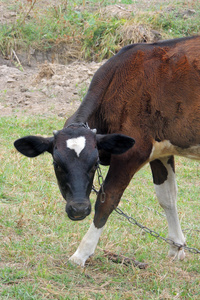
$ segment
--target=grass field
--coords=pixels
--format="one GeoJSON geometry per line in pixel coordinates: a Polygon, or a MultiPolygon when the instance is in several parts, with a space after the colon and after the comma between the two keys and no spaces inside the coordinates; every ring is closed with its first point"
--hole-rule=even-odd
{"type": "MultiPolygon", "coordinates": [[[[46,154],[34,159],[29,159],[16,152],[13,146],[13,141],[19,137],[30,134],[37,134],[52,135],[53,128],[61,129],[65,120],[53,117],[48,120],[40,116],[30,118],[26,117],[2,117],[0,121],[1,135],[0,139],[1,149],[1,197],[0,209],[1,221],[0,226],[1,232],[0,255],[0,299],[131,299],[200,299],[200,259],[199,254],[186,253],[186,258],[183,262],[172,261],[167,258],[168,245],[144,232],[139,228],[130,224],[124,219],[113,212],[102,235],[95,254],[84,269],[69,263],[68,259],[76,249],[92,221],[93,213],[82,222],[71,222],[65,213],[65,202],[60,195],[53,172],[51,155],[46,154]],[[147,269],[141,270],[130,265],[116,264],[104,256],[104,249],[118,254],[122,254],[130,258],[134,256],[137,260],[148,263],[147,269]]],[[[182,227],[186,236],[188,246],[200,248],[199,237],[199,185],[200,171],[198,162],[177,158],[177,177],[179,192],[178,208],[182,227]]],[[[143,224],[165,236],[167,235],[167,224],[164,216],[157,213],[162,211],[155,198],[149,167],[147,165],[135,176],[125,193],[119,207],[143,224]]],[[[94,207],[95,195],[91,194],[91,200],[94,207]]],[[[105,167],[102,173],[107,173],[105,167]]]]}
{"type": "MultiPolygon", "coordinates": [[[[161,240],[155,238],[127,222],[124,218],[113,212],[102,235],[94,256],[88,262],[85,268],[75,266],[68,262],[69,257],[73,254],[92,221],[94,213],[95,194],[90,194],[93,209],[91,215],[81,222],[73,222],[68,219],[65,210],[65,203],[59,191],[54,174],[50,155],[46,154],[31,160],[17,153],[13,145],[15,139],[30,134],[52,135],[53,130],[62,128],[65,120],[56,116],[47,118],[39,115],[30,117],[22,116],[0,117],[0,142],[1,148],[0,161],[0,299],[39,300],[51,299],[70,300],[107,299],[105,300],[163,299],[200,300],[200,255],[187,252],[185,261],[172,261],[167,257],[168,245],[161,240]],[[117,264],[109,260],[104,254],[103,249],[129,257],[133,257],[142,262],[148,263],[148,267],[142,270],[131,265],[117,264]]],[[[9,3],[8,9],[17,13],[14,23],[0,24],[0,53],[7,58],[12,50],[22,48],[26,50],[33,48],[43,51],[63,42],[68,45],[76,44],[78,53],[84,54],[81,58],[100,60],[108,57],[130,40],[122,38],[124,24],[141,24],[160,31],[163,37],[170,38],[190,35],[200,33],[200,1],[160,1],[152,0],[150,6],[144,6],[148,1],[136,1],[124,0],[120,1],[59,1],[54,5],[40,7],[40,1],[20,1],[2,0],[1,4],[9,3]],[[133,14],[131,20],[104,15],[100,11],[109,4],[142,4],[133,14]],[[192,16],[183,15],[188,8],[192,10],[192,16]],[[93,6],[101,10],[95,14],[93,6]],[[79,5],[84,5],[84,10],[79,9],[79,5]]],[[[199,162],[176,158],[176,163],[178,190],[178,206],[180,221],[186,237],[188,246],[200,249],[200,229],[199,214],[200,174],[199,162]]],[[[136,175],[123,195],[120,208],[140,223],[160,233],[163,237],[167,237],[167,222],[155,196],[150,169],[147,165],[136,175]]],[[[105,176],[107,168],[102,168],[105,176]]],[[[94,179],[97,187],[97,178],[94,179]]]]}

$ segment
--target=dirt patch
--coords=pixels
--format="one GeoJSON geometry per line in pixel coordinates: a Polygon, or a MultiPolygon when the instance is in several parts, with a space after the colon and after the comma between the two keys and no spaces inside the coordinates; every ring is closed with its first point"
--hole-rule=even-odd
{"type": "MultiPolygon", "coordinates": [[[[30,48],[28,53],[17,51],[16,56],[14,52],[6,59],[0,55],[0,116],[19,115],[25,114],[26,115],[39,114],[45,116],[56,114],[63,117],[71,115],[77,109],[81,102],[95,72],[103,63],[88,62],[81,62],[74,57],[73,52],[75,45],[64,45],[61,40],[56,53],[42,52],[30,48]],[[68,53],[69,59],[66,59],[66,53],[68,53]],[[61,64],[57,64],[58,60],[61,64]]],[[[15,23],[17,20],[17,15],[20,10],[25,16],[28,9],[26,0],[20,2],[9,0],[5,3],[0,4],[0,20],[1,24],[15,23]],[[19,7],[20,3],[24,3],[24,6],[19,7]]],[[[37,1],[35,7],[42,13],[42,7],[46,8],[47,0],[37,1]]],[[[52,0],[50,5],[60,5],[61,1],[52,0]]],[[[76,52],[80,51],[76,48],[76,52]]]]}
{"type": "MultiPolygon", "coordinates": [[[[16,114],[18,115],[23,114],[41,114],[47,116],[53,114],[64,116],[72,114],[78,107],[83,97],[87,90],[92,77],[95,72],[103,63],[90,62],[90,63],[78,61],[73,51],[80,54],[80,50],[74,45],[65,45],[61,40],[55,52],[41,52],[35,49],[30,48],[26,54],[18,51],[15,56],[14,49],[7,61],[0,55],[0,116],[16,114]],[[75,59],[75,62],[65,65],[67,63],[75,59]],[[66,53],[71,54],[66,57],[66,53]],[[14,67],[18,64],[18,68],[14,67]],[[60,62],[60,64],[55,63],[60,62]]],[[[116,16],[119,18],[127,18],[127,22],[122,29],[124,39],[133,43],[140,42],[152,42],[162,38],[159,32],[140,24],[135,24],[129,21],[133,15],[149,9],[152,4],[157,11],[161,9],[161,3],[165,4],[164,0],[152,1],[144,0],[131,5],[111,5],[104,8],[99,5],[92,6],[92,9],[100,11],[102,15],[109,14],[109,16],[116,16]]],[[[27,0],[19,2],[25,5],[19,8],[18,1],[9,0],[1,3],[0,10],[0,21],[2,24],[15,23],[17,20],[17,12],[20,11],[26,16],[27,5],[27,0]]],[[[46,0],[41,0],[36,3],[36,10],[45,8],[46,0]]],[[[86,7],[76,7],[76,10],[87,9],[91,9],[89,0],[85,2],[86,7]]],[[[52,0],[50,5],[60,5],[61,1],[52,0]]],[[[168,6],[162,9],[173,9],[168,6]]],[[[190,10],[189,15],[196,13],[190,10]]]]}
{"type": "Polygon", "coordinates": [[[61,116],[70,115],[78,108],[95,72],[104,62],[98,63],[93,62],[89,63],[83,62],[75,62],[68,65],[50,64],[48,62],[33,68],[27,68],[22,71],[12,66],[6,65],[0,65],[0,115],[2,116],[28,114],[40,114],[46,116],[54,114],[61,116]]]}

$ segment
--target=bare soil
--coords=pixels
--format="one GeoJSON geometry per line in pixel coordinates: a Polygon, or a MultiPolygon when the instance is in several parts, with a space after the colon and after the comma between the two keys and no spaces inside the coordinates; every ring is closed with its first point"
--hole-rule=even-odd
{"type": "Polygon", "coordinates": [[[93,62],[89,63],[76,61],[68,65],[51,64],[46,62],[43,64],[22,70],[12,66],[0,63],[0,116],[18,115],[27,114],[40,114],[46,116],[54,114],[64,117],[66,115],[72,114],[79,106],[84,93],[86,92],[95,71],[99,68],[102,63],[97,63],[93,62]]]}
{"type": "MultiPolygon", "coordinates": [[[[92,77],[95,72],[104,62],[99,63],[93,62],[83,62],[76,60],[68,65],[55,63],[51,65],[52,57],[49,60],[48,53],[39,53],[34,49],[30,49],[31,53],[11,53],[10,57],[6,59],[0,56],[0,116],[27,114],[41,114],[47,116],[52,114],[56,114],[60,116],[68,116],[74,112],[78,107],[88,87],[92,77]]],[[[153,2],[148,0],[144,0],[139,3],[131,5],[112,5],[103,9],[99,7],[93,7],[93,9],[99,9],[104,14],[109,14],[114,16],[130,18],[133,13],[148,9],[153,2]]],[[[162,38],[159,32],[154,30],[150,30],[141,25],[133,25],[124,27],[123,35],[133,42],[139,42],[143,41],[150,42],[155,41],[162,38]]],[[[4,24],[16,22],[17,10],[18,1],[8,0],[6,1],[1,1],[0,10],[0,23],[4,24]]],[[[42,7],[45,7],[46,0],[42,0],[36,3],[36,10],[38,5],[41,13],[42,7]]],[[[153,0],[154,7],[157,7],[164,0],[153,0]]],[[[63,57],[63,53],[57,53],[58,57],[55,61],[60,62],[63,57]]],[[[60,1],[51,0],[51,5],[59,5],[60,1]]],[[[27,9],[26,5],[24,5],[24,15],[27,9]]],[[[83,7],[76,7],[76,9],[83,9],[83,7]]],[[[89,1],[86,1],[86,6],[89,5],[89,1]]],[[[21,0],[21,2],[28,3],[24,0],[21,0]]],[[[23,10],[23,6],[19,9],[23,10]]]]}
{"type": "MultiPolygon", "coordinates": [[[[71,115],[78,107],[88,87],[93,75],[103,62],[99,63],[93,62],[89,63],[76,60],[66,65],[67,60],[63,58],[63,53],[55,53],[58,57],[55,61],[51,59],[52,53],[38,53],[37,49],[30,49],[30,53],[26,53],[14,52],[6,59],[0,56],[0,116],[18,115],[25,114],[41,114],[47,116],[52,114],[56,114],[63,117],[71,115]],[[59,62],[63,60],[63,64],[56,63],[52,64],[49,62],[59,62]]],[[[0,23],[4,24],[9,23],[15,23],[17,19],[17,11],[21,11],[24,16],[28,10],[27,1],[23,0],[19,2],[11,0],[1,1],[0,10],[0,23]],[[19,4],[24,2],[24,5],[19,4]]],[[[100,10],[104,14],[109,14],[114,16],[116,13],[122,17],[127,17],[131,16],[132,12],[141,9],[140,4],[136,7],[133,5],[112,5],[107,8],[102,9],[99,5],[90,8],[100,10]]],[[[134,37],[133,42],[143,41],[144,37],[148,35],[147,30],[140,26],[132,28],[125,29],[124,36],[127,34],[129,38],[133,31],[139,33],[134,37]]],[[[42,13],[43,8],[48,1],[42,0],[35,3],[35,9],[42,13]]],[[[147,41],[152,41],[156,39],[157,32],[150,35],[147,41]]],[[[147,0],[143,0],[142,5],[149,6],[151,2],[147,0]]],[[[51,5],[59,5],[60,1],[51,0],[51,5]]],[[[85,8],[89,9],[89,1],[85,8]]],[[[75,7],[80,10],[84,7],[75,7]]],[[[66,58],[66,53],[64,55],[66,58]]]]}
{"type": "MultiPolygon", "coordinates": [[[[27,53],[13,53],[10,57],[6,59],[0,55],[0,116],[40,114],[46,116],[50,115],[69,116],[78,108],[85,93],[95,72],[103,63],[85,62],[76,60],[67,65],[55,63],[51,64],[46,54],[41,53],[37,53],[31,56],[31,63],[27,63],[27,53]]],[[[12,0],[2,1],[0,7],[0,23],[4,24],[9,23],[13,23],[16,21],[18,1],[14,2],[12,0]]],[[[43,6],[47,1],[43,0],[36,3],[36,9],[38,5],[41,12],[43,6]]],[[[51,5],[57,4],[58,5],[60,1],[51,0],[51,5]]],[[[28,9],[25,5],[25,11],[28,9]]]]}

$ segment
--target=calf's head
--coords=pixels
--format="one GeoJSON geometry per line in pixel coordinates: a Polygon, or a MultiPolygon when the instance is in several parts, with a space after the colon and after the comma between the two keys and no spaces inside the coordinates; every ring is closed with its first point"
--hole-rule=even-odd
{"type": "Polygon", "coordinates": [[[53,160],[53,164],[59,187],[63,198],[67,201],[66,210],[68,217],[72,220],[81,220],[91,213],[91,206],[89,196],[92,188],[93,180],[98,161],[98,150],[104,150],[112,154],[122,154],[134,145],[134,141],[132,138],[119,134],[114,134],[100,135],[95,133],[95,131],[79,124],[73,124],[59,131],[54,132],[54,136],[46,138],[38,136],[27,136],[19,139],[14,142],[14,145],[19,152],[28,157],[35,157],[45,152],[51,153],[53,160]]]}

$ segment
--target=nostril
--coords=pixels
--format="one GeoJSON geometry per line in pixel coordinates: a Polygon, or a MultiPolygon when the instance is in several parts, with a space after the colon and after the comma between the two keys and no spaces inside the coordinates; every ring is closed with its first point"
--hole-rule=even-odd
{"type": "Polygon", "coordinates": [[[84,210],[85,213],[90,213],[90,207],[86,207],[84,210]]]}
{"type": "Polygon", "coordinates": [[[66,206],[66,212],[72,216],[72,217],[76,217],[85,216],[89,215],[91,211],[91,205],[87,203],[84,203],[76,202],[75,201],[71,203],[66,206]]]}
{"type": "Polygon", "coordinates": [[[71,210],[76,213],[78,210],[76,207],[72,206],[71,205],[71,210]]]}

